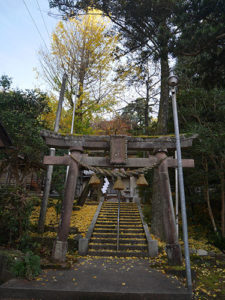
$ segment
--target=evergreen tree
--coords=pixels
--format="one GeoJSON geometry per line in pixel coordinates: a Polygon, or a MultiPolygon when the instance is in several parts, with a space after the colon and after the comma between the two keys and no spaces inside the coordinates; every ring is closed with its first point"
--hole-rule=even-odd
{"type": "Polygon", "coordinates": [[[7,168],[16,180],[17,183],[23,184],[26,175],[34,168],[40,169],[40,164],[46,147],[40,135],[40,130],[44,128],[44,124],[41,120],[41,115],[47,113],[49,110],[47,103],[47,95],[38,91],[31,91],[11,90],[9,86],[7,90],[3,90],[0,94],[0,120],[12,140],[13,148],[11,149],[6,149],[1,151],[2,162],[0,171],[5,171],[7,168]]]}

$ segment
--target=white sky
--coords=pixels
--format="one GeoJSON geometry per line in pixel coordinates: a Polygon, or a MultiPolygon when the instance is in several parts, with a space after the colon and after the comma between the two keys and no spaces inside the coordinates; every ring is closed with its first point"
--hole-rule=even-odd
{"type": "MultiPolygon", "coordinates": [[[[0,76],[4,74],[12,77],[13,83],[12,88],[27,89],[39,88],[43,91],[46,91],[49,87],[44,85],[40,78],[37,82],[35,68],[39,69],[38,54],[39,48],[44,48],[46,43],[49,48],[50,38],[48,34],[51,34],[59,20],[58,18],[47,15],[50,11],[49,7],[48,0],[0,0],[0,76]],[[45,24],[44,23],[42,17],[44,18],[45,24]],[[40,14],[39,6],[41,10],[40,14]],[[41,37],[38,31],[40,31],[41,37]]],[[[129,88],[128,96],[129,94],[128,100],[134,99],[139,96],[129,88]]],[[[124,107],[126,103],[121,102],[119,107],[124,107]]]]}
{"type": "Polygon", "coordinates": [[[25,2],[47,46],[49,46],[50,39],[44,24],[39,8],[40,7],[48,30],[50,35],[59,19],[48,16],[49,9],[48,0],[0,0],[0,76],[4,74],[13,78],[13,87],[21,89],[31,89],[37,87],[44,89],[46,88],[40,85],[40,83],[36,82],[34,68],[38,67],[38,50],[42,47],[46,47],[35,26],[24,3],[25,2]]]}

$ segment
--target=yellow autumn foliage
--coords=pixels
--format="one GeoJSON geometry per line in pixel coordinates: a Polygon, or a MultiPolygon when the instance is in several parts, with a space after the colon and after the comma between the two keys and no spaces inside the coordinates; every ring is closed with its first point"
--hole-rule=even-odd
{"type": "MultiPolygon", "coordinates": [[[[50,112],[46,113],[41,116],[41,120],[45,122],[46,126],[49,130],[53,130],[54,128],[55,121],[58,104],[58,99],[53,95],[51,95],[48,100],[48,105],[50,109],[50,112]]],[[[64,107],[63,106],[62,109],[60,122],[59,131],[61,133],[69,133],[70,131],[72,119],[72,110],[64,107]]]]}
{"type": "MultiPolygon", "coordinates": [[[[71,120],[73,103],[76,101],[75,127],[75,131],[83,132],[80,128],[84,127],[86,131],[90,126],[90,122],[97,117],[102,117],[105,113],[113,112],[113,108],[117,101],[118,97],[125,88],[123,80],[114,80],[116,73],[112,70],[116,69],[117,62],[114,53],[116,52],[119,36],[112,31],[110,19],[102,15],[101,11],[95,10],[90,10],[87,14],[76,18],[72,18],[67,21],[60,21],[57,25],[52,35],[51,48],[51,54],[44,51],[40,51],[40,58],[43,76],[55,91],[59,91],[61,84],[61,80],[64,73],[68,74],[67,86],[64,98],[68,99],[70,120],[71,120]]],[[[65,133],[67,131],[60,129],[65,133]]]]}
{"type": "MultiPolygon", "coordinates": [[[[82,207],[80,207],[80,210],[76,210],[72,212],[71,221],[70,227],[76,227],[84,238],[93,218],[97,208],[97,205],[85,205],[82,207]]],[[[57,215],[55,210],[53,206],[52,206],[47,209],[45,226],[52,226],[57,227],[58,225],[57,215]]],[[[31,224],[36,225],[38,221],[40,209],[40,207],[35,207],[30,218],[31,224]]],[[[49,232],[49,231],[42,234],[40,235],[43,237],[56,237],[56,232],[49,232]]],[[[37,236],[39,234],[35,233],[30,233],[32,237],[33,236],[37,236]]],[[[68,237],[73,237],[73,234],[68,237]]]]}
{"type": "Polygon", "coordinates": [[[74,211],[72,212],[71,223],[71,227],[77,227],[80,233],[84,236],[85,236],[93,218],[97,208],[97,205],[85,205],[78,211],[74,211]]]}

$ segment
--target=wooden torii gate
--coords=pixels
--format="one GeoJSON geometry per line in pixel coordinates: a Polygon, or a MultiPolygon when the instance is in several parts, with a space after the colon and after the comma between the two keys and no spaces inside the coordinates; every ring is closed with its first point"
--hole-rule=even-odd
{"type": "MultiPolygon", "coordinates": [[[[60,156],[44,156],[44,164],[49,165],[69,165],[69,170],[65,190],[60,221],[56,241],[54,242],[52,256],[53,259],[61,262],[65,261],[67,249],[67,240],[70,228],[70,221],[74,199],[77,180],[79,173],[79,165],[84,164],[90,166],[109,168],[139,168],[150,167],[163,159],[162,163],[158,166],[159,182],[159,192],[164,204],[163,221],[167,246],[167,252],[168,258],[171,263],[179,263],[182,259],[181,250],[178,241],[172,202],[171,197],[170,185],[168,171],[168,167],[177,167],[177,160],[166,155],[166,149],[176,149],[176,142],[174,136],[163,136],[151,138],[147,137],[142,138],[138,137],[124,136],[85,136],[63,135],[48,131],[42,131],[42,136],[49,147],[69,149],[71,154],[74,158],[68,155],[60,156]],[[146,158],[129,158],[127,154],[130,151],[149,151],[153,149],[156,155],[150,155],[146,158]],[[84,150],[110,150],[110,157],[92,157],[84,154],[84,150]]],[[[193,140],[196,136],[195,135],[187,137],[181,134],[181,147],[191,147],[193,140]]],[[[194,167],[194,159],[182,159],[183,167],[194,167]]]]}

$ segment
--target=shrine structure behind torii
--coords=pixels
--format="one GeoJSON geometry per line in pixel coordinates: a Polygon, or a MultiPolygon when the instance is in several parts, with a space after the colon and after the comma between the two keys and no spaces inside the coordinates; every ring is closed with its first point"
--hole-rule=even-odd
{"type": "MultiPolygon", "coordinates": [[[[66,185],[57,237],[53,247],[53,259],[60,261],[65,261],[67,249],[67,240],[70,228],[70,221],[74,199],[76,185],[80,166],[84,165],[92,167],[113,168],[111,169],[120,168],[126,169],[129,168],[143,168],[150,167],[157,164],[157,168],[159,177],[158,187],[158,191],[164,204],[163,211],[163,222],[167,246],[167,252],[168,258],[171,263],[175,263],[181,261],[181,251],[177,235],[172,201],[171,196],[170,185],[168,171],[168,167],[177,167],[177,160],[171,157],[167,157],[166,153],[166,149],[176,149],[176,141],[174,136],[144,137],[120,136],[86,136],[64,135],[45,130],[41,133],[48,147],[69,149],[71,155],[57,156],[44,156],[44,164],[49,165],[69,165],[69,170],[66,185]],[[149,151],[154,149],[155,155],[150,155],[146,158],[129,158],[128,153],[132,150],[132,157],[135,151],[149,151]],[[84,153],[87,149],[90,152],[96,150],[102,150],[109,151],[108,157],[94,157],[84,153]]],[[[190,147],[196,135],[189,136],[181,135],[181,147],[190,147]]],[[[194,161],[191,159],[182,159],[183,167],[194,167],[194,161]]]]}

